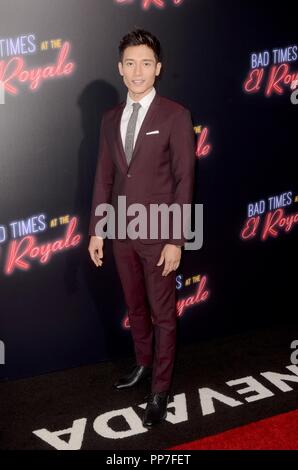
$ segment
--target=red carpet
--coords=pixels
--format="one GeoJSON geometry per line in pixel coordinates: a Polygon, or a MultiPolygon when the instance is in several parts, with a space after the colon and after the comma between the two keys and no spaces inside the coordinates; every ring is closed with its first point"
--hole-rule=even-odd
{"type": "Polygon", "coordinates": [[[222,458],[236,458],[238,468],[245,454],[249,455],[248,459],[267,459],[268,450],[275,449],[281,452],[274,452],[275,463],[280,453],[281,467],[285,468],[285,454],[292,455],[296,452],[283,452],[282,449],[298,449],[298,410],[297,401],[298,383],[296,369],[288,370],[290,345],[298,328],[296,324],[278,325],[231,337],[210,339],[205,341],[181,346],[178,350],[176,368],[168,420],[149,432],[140,425],[143,413],[142,405],[150,389],[150,382],[140,383],[138,387],[118,393],[112,389],[112,384],[132,366],[134,358],[124,358],[120,361],[93,364],[25,379],[0,381],[0,450],[61,450],[67,445],[83,452],[91,450],[105,451],[113,455],[119,452],[151,451],[155,453],[160,450],[187,449],[202,463],[202,458],[208,466],[212,457],[217,461],[216,465],[222,465],[222,458]],[[255,380],[255,396],[261,385],[273,395],[264,394],[257,400],[248,403],[247,396],[239,396],[243,386],[250,383],[249,378],[255,380]],[[243,406],[232,406],[217,398],[218,392],[224,397],[237,399],[243,406]],[[264,376],[266,372],[277,374],[281,381],[278,386],[264,376]],[[260,449],[266,452],[230,452],[235,449],[248,450],[260,449]],[[209,389],[209,396],[202,393],[203,388],[209,389]],[[234,381],[237,388],[231,388],[228,384],[234,381]],[[206,452],[195,452],[204,448],[206,452]]]}
{"type": "Polygon", "coordinates": [[[298,410],[282,414],[243,426],[221,433],[194,441],[170,448],[176,450],[182,449],[187,450],[298,450],[298,410]]]}

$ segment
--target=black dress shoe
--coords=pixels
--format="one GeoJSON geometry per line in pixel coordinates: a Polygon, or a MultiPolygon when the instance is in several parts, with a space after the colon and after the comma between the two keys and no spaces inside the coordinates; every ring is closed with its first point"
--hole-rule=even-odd
{"type": "Polygon", "coordinates": [[[151,367],[141,366],[136,366],[132,371],[132,372],[125,376],[119,379],[114,385],[114,387],[118,390],[124,389],[127,388],[131,388],[144,379],[150,377],[152,373],[152,369],[151,367]]]}
{"type": "Polygon", "coordinates": [[[167,407],[169,398],[169,394],[166,390],[165,392],[156,393],[152,393],[149,397],[147,405],[143,419],[143,425],[149,428],[159,423],[165,419],[167,414],[167,407]]]}

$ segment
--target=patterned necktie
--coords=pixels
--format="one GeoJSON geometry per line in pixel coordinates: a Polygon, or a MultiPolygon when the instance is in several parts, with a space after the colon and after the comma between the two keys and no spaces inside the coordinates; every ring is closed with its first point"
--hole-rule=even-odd
{"type": "Polygon", "coordinates": [[[133,107],[133,111],[131,115],[128,123],[126,135],[125,140],[125,152],[128,165],[129,165],[132,157],[133,151],[135,132],[137,119],[139,110],[141,106],[139,103],[133,103],[132,105],[133,107]]]}

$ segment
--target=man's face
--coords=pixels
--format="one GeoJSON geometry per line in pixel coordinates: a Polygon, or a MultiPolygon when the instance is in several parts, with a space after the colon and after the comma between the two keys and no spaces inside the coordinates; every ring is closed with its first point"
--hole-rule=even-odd
{"type": "Polygon", "coordinates": [[[157,62],[152,49],[145,45],[140,45],[138,46],[133,46],[127,47],[124,51],[122,62],[118,63],[119,72],[122,77],[123,75],[123,80],[128,89],[131,98],[138,101],[148,94],[154,85],[155,79],[160,73],[162,63],[157,62]]]}

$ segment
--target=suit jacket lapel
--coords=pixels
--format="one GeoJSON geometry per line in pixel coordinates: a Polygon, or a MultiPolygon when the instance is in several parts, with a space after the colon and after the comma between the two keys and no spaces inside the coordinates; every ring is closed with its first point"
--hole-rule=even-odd
{"type": "Polygon", "coordinates": [[[115,124],[116,128],[116,140],[120,156],[120,162],[126,171],[127,171],[128,165],[127,166],[127,161],[124,149],[121,136],[121,129],[120,127],[122,114],[125,107],[126,103],[124,100],[120,105],[116,116],[116,120],[115,124]]]}
{"type": "Polygon", "coordinates": [[[126,102],[121,103],[119,110],[117,114],[116,124],[117,134],[117,142],[121,158],[121,162],[124,166],[126,171],[131,165],[134,160],[139,149],[142,141],[142,139],[146,132],[150,130],[150,126],[153,119],[156,114],[160,100],[159,94],[158,96],[157,92],[154,98],[148,109],[139,131],[134,148],[131,160],[129,166],[128,166],[126,157],[122,141],[120,128],[122,115],[126,102]]]}

